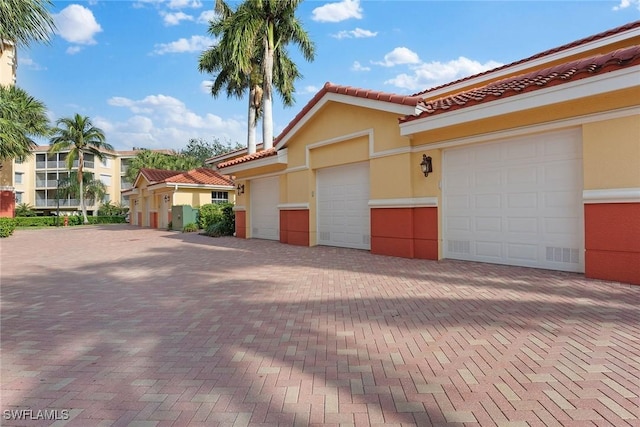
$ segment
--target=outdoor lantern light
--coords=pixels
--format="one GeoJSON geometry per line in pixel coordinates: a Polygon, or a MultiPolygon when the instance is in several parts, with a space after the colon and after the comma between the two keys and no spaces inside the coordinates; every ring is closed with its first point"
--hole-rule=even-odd
{"type": "Polygon", "coordinates": [[[169,202],[170,198],[170,196],[168,195],[164,195],[164,200],[165,202],[169,202]]]}
{"type": "Polygon", "coordinates": [[[423,154],[423,159],[421,163],[420,162],[421,169],[425,176],[426,177],[433,171],[432,166],[432,158],[423,154]]]}
{"type": "Polygon", "coordinates": [[[240,196],[240,194],[244,194],[244,188],[245,188],[244,184],[238,184],[237,188],[237,192],[240,196]]]}

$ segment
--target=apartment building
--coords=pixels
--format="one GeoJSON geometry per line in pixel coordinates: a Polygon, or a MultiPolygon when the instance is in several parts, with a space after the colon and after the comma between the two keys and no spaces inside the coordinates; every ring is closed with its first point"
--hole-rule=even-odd
{"type": "MultiPolygon", "coordinates": [[[[15,193],[15,204],[26,203],[32,206],[40,213],[44,215],[49,215],[60,209],[62,213],[79,211],[80,207],[79,199],[70,197],[58,198],[58,186],[61,181],[69,177],[70,172],[67,168],[67,162],[68,151],[63,151],[56,153],[49,153],[49,146],[40,146],[33,151],[32,155],[22,161],[16,159],[12,163],[12,169],[13,173],[11,185],[15,193]]],[[[105,157],[101,160],[90,154],[85,154],[84,172],[89,172],[106,186],[107,192],[103,200],[95,200],[93,204],[87,204],[88,214],[95,214],[102,203],[107,201],[128,205],[128,200],[122,197],[121,191],[131,188],[131,183],[127,181],[125,177],[130,161],[136,154],[138,150],[126,151],[105,152],[105,157]]],[[[77,159],[74,164],[74,171],[77,166],[77,159]]]]}

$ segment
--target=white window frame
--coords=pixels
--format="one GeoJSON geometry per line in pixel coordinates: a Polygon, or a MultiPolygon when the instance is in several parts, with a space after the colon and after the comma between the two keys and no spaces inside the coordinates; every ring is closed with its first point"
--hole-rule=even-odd
{"type": "Polygon", "coordinates": [[[211,203],[225,203],[229,202],[229,192],[227,191],[212,191],[211,194],[211,203]]]}

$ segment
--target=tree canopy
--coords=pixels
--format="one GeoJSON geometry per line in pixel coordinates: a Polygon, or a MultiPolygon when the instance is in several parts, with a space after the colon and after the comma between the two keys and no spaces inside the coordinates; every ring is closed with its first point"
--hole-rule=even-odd
{"type": "MultiPolygon", "coordinates": [[[[0,0],[0,41],[10,41],[19,46],[28,46],[33,42],[49,42],[51,33],[56,29],[53,19],[47,8],[54,4],[49,0],[0,0]]],[[[3,43],[0,43],[0,53],[3,49],[3,43]]]]}
{"type": "Polygon", "coordinates": [[[46,114],[46,107],[42,102],[29,95],[26,91],[14,86],[0,86],[0,161],[16,158],[23,158],[29,155],[37,145],[33,138],[38,137],[47,137],[50,133],[49,121],[46,114]]]}

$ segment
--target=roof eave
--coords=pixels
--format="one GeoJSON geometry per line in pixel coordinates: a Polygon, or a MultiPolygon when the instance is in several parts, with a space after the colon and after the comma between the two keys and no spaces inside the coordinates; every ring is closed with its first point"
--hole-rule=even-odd
{"type": "Polygon", "coordinates": [[[640,65],[588,78],[553,86],[548,88],[496,100],[473,106],[421,117],[400,124],[400,135],[406,136],[473,121],[480,120],[516,112],[579,99],[638,86],[638,77],[640,70],[640,65]]]}

